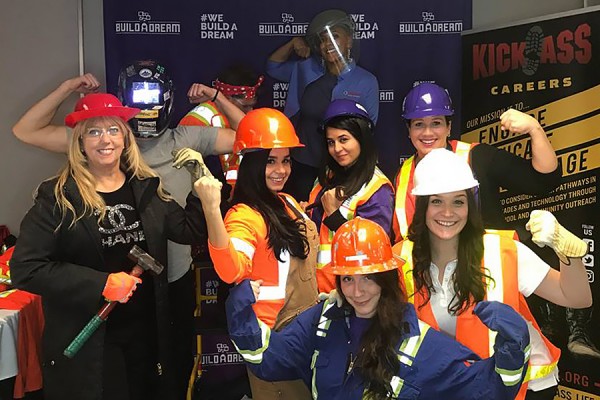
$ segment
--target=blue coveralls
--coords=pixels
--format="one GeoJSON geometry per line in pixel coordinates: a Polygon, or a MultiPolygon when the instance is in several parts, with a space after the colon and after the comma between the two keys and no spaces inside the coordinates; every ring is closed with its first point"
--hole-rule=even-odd
{"type": "MultiPolygon", "coordinates": [[[[397,347],[401,367],[390,383],[395,392],[389,398],[410,399],[435,399],[478,400],[513,399],[518,392],[526,372],[529,355],[529,336],[525,321],[509,306],[496,302],[482,302],[474,309],[480,319],[490,328],[497,331],[494,356],[483,360],[467,348],[449,337],[418,320],[413,305],[407,304],[403,315],[399,315],[408,325],[408,332],[402,336],[397,347]]],[[[350,339],[348,321],[348,312],[327,301],[311,307],[280,332],[273,332],[256,318],[251,306],[254,302],[254,296],[248,280],[231,290],[227,305],[228,322],[231,339],[251,370],[259,377],[268,381],[303,379],[312,392],[314,399],[334,399],[355,400],[362,399],[365,386],[358,368],[351,367],[353,346],[350,339]]]]}

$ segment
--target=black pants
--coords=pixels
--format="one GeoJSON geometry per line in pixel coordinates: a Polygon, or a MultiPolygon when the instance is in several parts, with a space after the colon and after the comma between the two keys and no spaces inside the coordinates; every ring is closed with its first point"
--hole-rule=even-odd
{"type": "Polygon", "coordinates": [[[132,331],[138,332],[130,337],[119,335],[104,342],[103,363],[103,400],[143,400],[155,398],[156,388],[156,344],[155,335],[152,335],[150,329],[138,329],[132,326],[132,331]]]}
{"type": "Polygon", "coordinates": [[[557,392],[557,386],[552,386],[554,387],[549,388],[539,391],[536,392],[531,390],[528,390],[526,394],[526,400],[553,400],[557,392]]]}
{"type": "Polygon", "coordinates": [[[176,389],[176,393],[172,398],[177,400],[185,398],[189,381],[193,367],[194,347],[194,319],[193,315],[195,306],[194,288],[193,279],[193,273],[190,269],[183,277],[169,284],[169,301],[172,331],[173,369],[173,373],[176,389]]]}
{"type": "Polygon", "coordinates": [[[313,187],[318,174],[319,169],[299,162],[293,159],[292,160],[292,170],[289,178],[283,190],[284,192],[293,196],[298,201],[308,201],[309,195],[313,187]]]}

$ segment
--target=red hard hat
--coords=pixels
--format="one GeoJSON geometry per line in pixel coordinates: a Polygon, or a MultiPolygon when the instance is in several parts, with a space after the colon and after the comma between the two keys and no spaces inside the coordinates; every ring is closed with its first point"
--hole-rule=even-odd
{"type": "Polygon", "coordinates": [[[66,116],[65,120],[65,124],[72,128],[79,122],[90,118],[99,117],[118,117],[126,122],[142,111],[139,108],[125,107],[114,95],[105,93],[92,93],[83,97],[76,103],[74,111],[66,116]]]}
{"type": "Polygon", "coordinates": [[[390,240],[384,229],[377,223],[360,217],[356,217],[342,225],[336,232],[332,241],[332,262],[325,268],[335,275],[361,275],[388,271],[399,268],[404,262],[393,254],[390,240]]]}
{"type": "Polygon", "coordinates": [[[257,149],[289,148],[294,147],[305,147],[300,142],[297,136],[294,128],[291,122],[284,114],[277,110],[268,108],[261,108],[250,111],[246,114],[240,122],[237,129],[234,145],[234,153],[239,153],[246,150],[257,149]]]}

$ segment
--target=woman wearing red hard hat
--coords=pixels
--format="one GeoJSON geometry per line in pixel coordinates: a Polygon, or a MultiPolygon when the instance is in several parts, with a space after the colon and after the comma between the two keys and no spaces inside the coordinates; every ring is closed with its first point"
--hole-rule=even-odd
{"type": "Polygon", "coordinates": [[[284,379],[301,378],[311,387],[314,399],[350,400],[369,399],[489,399],[513,399],[519,388],[526,370],[529,338],[524,320],[511,308],[497,302],[484,302],[475,309],[476,318],[497,331],[494,356],[483,360],[459,343],[417,319],[415,309],[407,300],[398,283],[398,270],[404,262],[393,255],[389,238],[383,228],[373,221],[357,217],[343,224],[334,235],[332,245],[332,262],[328,267],[335,276],[339,300],[330,299],[307,310],[280,332],[274,332],[257,318],[252,306],[266,288],[261,281],[245,281],[231,290],[226,306],[230,336],[252,372],[265,379],[273,381],[284,379]]]}
{"type": "MultiPolygon", "coordinates": [[[[315,304],[318,295],[315,271],[317,246],[319,242],[315,226],[297,202],[290,196],[281,192],[291,172],[290,149],[302,146],[289,119],[282,113],[274,109],[260,108],[249,112],[241,121],[238,127],[233,151],[243,155],[230,209],[223,220],[219,207],[221,200],[221,182],[214,178],[205,176],[197,181],[196,186],[205,214],[209,235],[209,250],[215,269],[222,280],[228,283],[238,283],[245,279],[262,280],[264,284],[263,292],[255,305],[256,314],[262,322],[275,330],[279,330],[290,322],[300,312],[315,304]]],[[[310,394],[305,384],[300,380],[273,383],[264,381],[249,373],[253,397],[259,399],[311,399],[310,394]]]]}
{"type": "Polygon", "coordinates": [[[168,239],[188,244],[203,237],[201,210],[197,200],[192,195],[185,211],[165,192],[159,179],[143,160],[127,121],[139,113],[139,109],[124,106],[114,95],[94,93],[81,98],[64,122],[73,129],[67,154],[68,160],[57,176],[42,183],[38,188],[34,204],[22,222],[18,246],[13,256],[11,274],[14,286],[42,296],[45,324],[43,336],[43,374],[45,399],[135,399],[170,398],[170,376],[168,331],[169,325],[166,270],[154,277],[145,272],[138,278],[129,274],[135,263],[126,257],[135,244],[166,266],[168,239]],[[65,349],[105,301],[121,303],[73,358],[62,355],[65,349]]]}

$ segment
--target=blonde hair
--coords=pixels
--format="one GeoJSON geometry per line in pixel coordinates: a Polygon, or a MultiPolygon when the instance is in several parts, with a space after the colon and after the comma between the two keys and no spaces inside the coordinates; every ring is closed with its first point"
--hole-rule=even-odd
{"type": "MultiPolygon", "coordinates": [[[[159,176],[144,162],[131,129],[128,124],[118,117],[96,117],[81,121],[74,127],[67,153],[68,160],[66,164],[59,172],[57,182],[54,188],[54,194],[63,220],[70,213],[74,216],[68,228],[74,227],[75,223],[85,216],[98,215],[98,222],[102,221],[105,215],[105,203],[102,197],[96,190],[96,181],[88,166],[88,162],[82,146],[83,134],[90,128],[100,123],[118,126],[124,135],[124,149],[121,156],[120,165],[121,170],[134,178],[141,180],[159,176]],[[64,188],[70,176],[76,183],[84,208],[78,212],[66,196],[64,188]]],[[[172,199],[164,189],[160,180],[156,194],[163,200],[168,201],[172,199]]]]}

